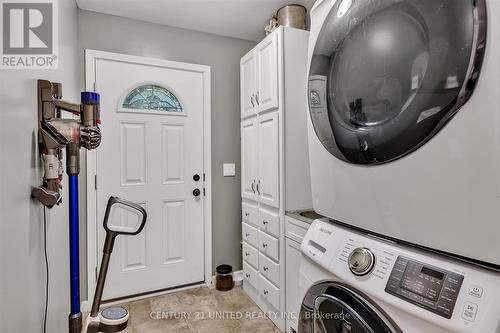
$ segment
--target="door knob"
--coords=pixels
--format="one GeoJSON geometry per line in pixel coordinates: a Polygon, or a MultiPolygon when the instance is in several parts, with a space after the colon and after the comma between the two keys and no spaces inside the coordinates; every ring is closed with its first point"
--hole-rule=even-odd
{"type": "Polygon", "coordinates": [[[196,183],[197,182],[200,180],[200,175],[199,174],[195,174],[193,177],[193,179],[196,183]]]}
{"type": "Polygon", "coordinates": [[[193,191],[193,195],[196,197],[200,196],[201,192],[199,189],[194,189],[193,191]]]}

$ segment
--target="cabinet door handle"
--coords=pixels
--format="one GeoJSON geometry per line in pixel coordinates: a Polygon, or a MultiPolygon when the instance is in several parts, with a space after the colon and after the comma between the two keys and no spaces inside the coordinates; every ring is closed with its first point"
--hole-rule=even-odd
{"type": "Polygon", "coordinates": [[[264,271],[268,271],[268,267],[264,266],[263,269],[264,271]]]}
{"type": "Polygon", "coordinates": [[[245,216],[248,217],[250,214],[251,213],[245,212],[245,216]]]}
{"type": "Polygon", "coordinates": [[[263,293],[264,295],[268,295],[269,292],[266,290],[264,290],[263,293]]]}
{"type": "Polygon", "coordinates": [[[262,221],[263,225],[267,225],[269,222],[266,220],[264,220],[262,221]]]}
{"type": "Polygon", "coordinates": [[[263,243],[262,246],[264,248],[266,248],[268,245],[269,244],[263,243]]]}
{"type": "Polygon", "coordinates": [[[253,107],[255,107],[254,96],[254,94],[252,94],[250,98],[252,106],[253,107]]]}
{"type": "Polygon", "coordinates": [[[251,254],[247,252],[245,254],[246,258],[247,257],[251,254]]]}
{"type": "Polygon", "coordinates": [[[250,278],[251,275],[247,273],[245,274],[246,278],[250,278]]]}
{"type": "Polygon", "coordinates": [[[250,236],[250,233],[246,233],[245,236],[248,237],[250,236]]]}
{"type": "Polygon", "coordinates": [[[258,180],[256,188],[258,195],[260,195],[260,186],[261,188],[260,183],[262,181],[258,180]]]}
{"type": "Polygon", "coordinates": [[[260,106],[259,96],[259,92],[258,90],[255,96],[255,100],[258,106],[259,104],[260,106]]]}
{"type": "Polygon", "coordinates": [[[254,179],[251,186],[252,190],[254,194],[256,193],[255,188],[255,179],[254,179]]]}

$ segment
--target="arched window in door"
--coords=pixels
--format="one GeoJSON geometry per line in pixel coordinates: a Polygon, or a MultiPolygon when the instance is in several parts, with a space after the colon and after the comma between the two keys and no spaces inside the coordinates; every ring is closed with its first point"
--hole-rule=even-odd
{"type": "Polygon", "coordinates": [[[182,107],[177,97],[172,92],[165,88],[157,85],[148,84],[137,87],[128,93],[122,105],[123,108],[128,109],[134,109],[147,110],[171,112],[183,112],[182,107]]]}

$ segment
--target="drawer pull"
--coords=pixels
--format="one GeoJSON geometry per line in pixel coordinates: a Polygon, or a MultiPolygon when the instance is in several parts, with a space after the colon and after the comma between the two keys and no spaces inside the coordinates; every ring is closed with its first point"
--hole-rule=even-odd
{"type": "Polygon", "coordinates": [[[265,220],[264,220],[261,222],[265,225],[267,225],[269,222],[265,220]]]}
{"type": "Polygon", "coordinates": [[[264,295],[268,295],[269,292],[266,290],[264,290],[263,293],[264,295]]]}
{"type": "Polygon", "coordinates": [[[268,267],[266,266],[264,266],[263,269],[264,271],[268,271],[268,267]]]}
{"type": "Polygon", "coordinates": [[[263,248],[267,248],[268,244],[267,243],[263,243],[262,246],[263,248]]]}

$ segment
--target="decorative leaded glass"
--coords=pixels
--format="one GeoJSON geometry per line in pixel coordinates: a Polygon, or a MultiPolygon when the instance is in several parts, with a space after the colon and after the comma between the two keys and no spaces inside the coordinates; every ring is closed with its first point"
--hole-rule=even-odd
{"type": "Polygon", "coordinates": [[[123,108],[149,110],[171,112],[183,112],[182,108],[179,101],[175,95],[168,90],[158,85],[143,85],[132,90],[126,97],[123,103],[123,108]]]}

